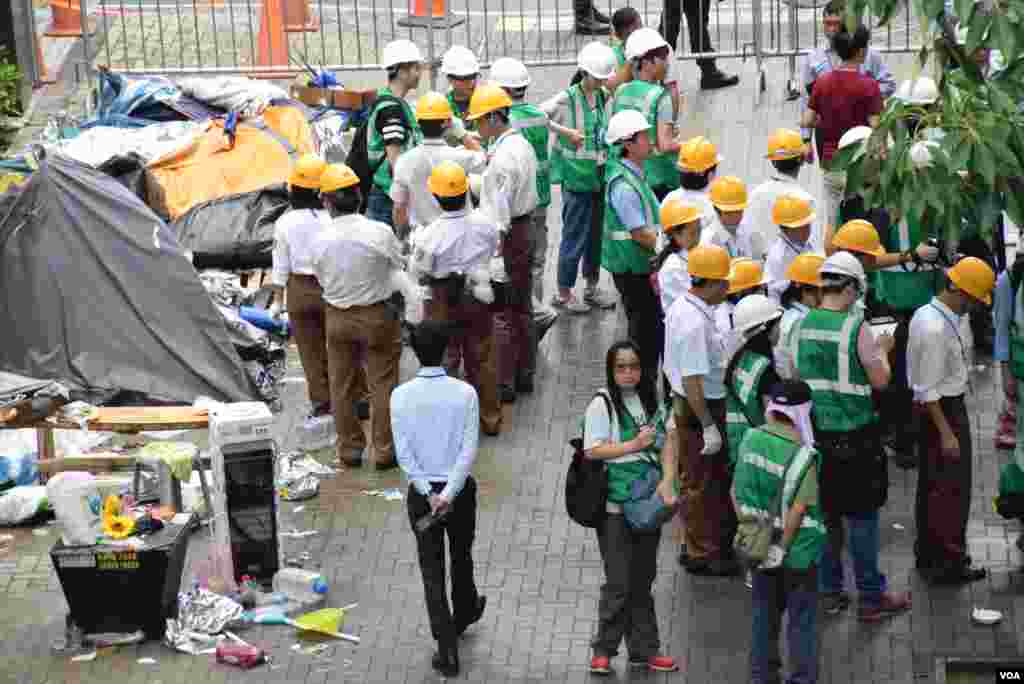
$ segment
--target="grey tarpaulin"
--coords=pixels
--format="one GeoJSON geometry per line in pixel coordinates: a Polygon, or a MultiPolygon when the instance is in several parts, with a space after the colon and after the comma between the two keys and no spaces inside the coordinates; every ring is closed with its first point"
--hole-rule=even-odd
{"type": "Polygon", "coordinates": [[[112,178],[95,169],[55,154],[40,158],[39,169],[21,191],[0,196],[0,323],[6,332],[0,336],[0,370],[59,381],[76,390],[138,393],[156,401],[188,403],[203,395],[222,401],[257,400],[259,395],[229,339],[224,322],[170,230],[141,200],[112,178]]]}

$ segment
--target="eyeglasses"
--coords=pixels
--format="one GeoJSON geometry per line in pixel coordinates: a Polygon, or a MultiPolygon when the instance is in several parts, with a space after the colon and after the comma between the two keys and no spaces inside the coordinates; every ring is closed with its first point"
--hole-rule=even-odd
{"type": "Polygon", "coordinates": [[[449,75],[448,77],[450,81],[460,81],[458,82],[477,81],[479,74],[473,74],[471,75],[449,75]]]}
{"type": "Polygon", "coordinates": [[[638,371],[642,370],[642,366],[639,362],[632,364],[615,364],[615,371],[638,371]]]}

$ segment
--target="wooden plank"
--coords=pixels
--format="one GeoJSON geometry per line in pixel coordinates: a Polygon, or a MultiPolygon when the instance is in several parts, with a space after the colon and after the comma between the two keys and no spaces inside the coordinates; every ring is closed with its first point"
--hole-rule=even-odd
{"type": "Polygon", "coordinates": [[[111,452],[98,452],[89,454],[71,456],[62,458],[40,459],[37,464],[40,473],[49,474],[72,470],[81,470],[90,472],[94,474],[110,472],[116,468],[134,465],[137,459],[135,454],[122,454],[111,452]]]}
{"type": "MultiPolygon", "coordinates": [[[[129,433],[145,431],[177,430],[184,429],[204,429],[209,426],[208,410],[192,407],[128,407],[106,408],[102,407],[97,410],[97,415],[88,421],[87,425],[90,430],[129,433]]],[[[66,429],[79,429],[79,424],[53,416],[46,421],[52,427],[66,429]]]]}

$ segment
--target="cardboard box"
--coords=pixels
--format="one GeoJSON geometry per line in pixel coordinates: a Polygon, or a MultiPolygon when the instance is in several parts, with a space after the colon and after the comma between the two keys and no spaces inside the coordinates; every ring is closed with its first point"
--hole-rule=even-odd
{"type": "Polygon", "coordinates": [[[353,90],[341,88],[318,88],[296,85],[291,85],[291,96],[309,106],[327,106],[337,109],[357,111],[372,104],[376,98],[376,90],[353,90]]]}

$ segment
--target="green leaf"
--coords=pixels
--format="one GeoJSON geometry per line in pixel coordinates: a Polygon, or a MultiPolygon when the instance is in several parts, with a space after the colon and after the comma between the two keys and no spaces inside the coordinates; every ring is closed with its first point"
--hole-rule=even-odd
{"type": "Polygon", "coordinates": [[[1007,202],[1006,210],[1012,220],[1019,226],[1024,226],[1024,192],[1006,192],[1007,202]]]}
{"type": "Polygon", "coordinates": [[[988,188],[993,188],[995,184],[996,168],[996,161],[993,152],[983,143],[975,144],[972,156],[972,164],[971,168],[984,179],[988,188]]]}
{"type": "Polygon", "coordinates": [[[1005,16],[997,16],[993,18],[992,26],[995,39],[995,44],[1002,53],[1005,59],[1012,61],[1017,57],[1017,33],[1020,29],[1020,27],[1011,23],[1005,16]]]}
{"type": "Polygon", "coordinates": [[[983,46],[987,34],[992,20],[992,16],[981,12],[976,12],[972,17],[969,24],[969,29],[965,49],[967,55],[973,54],[978,48],[983,46]]]}

